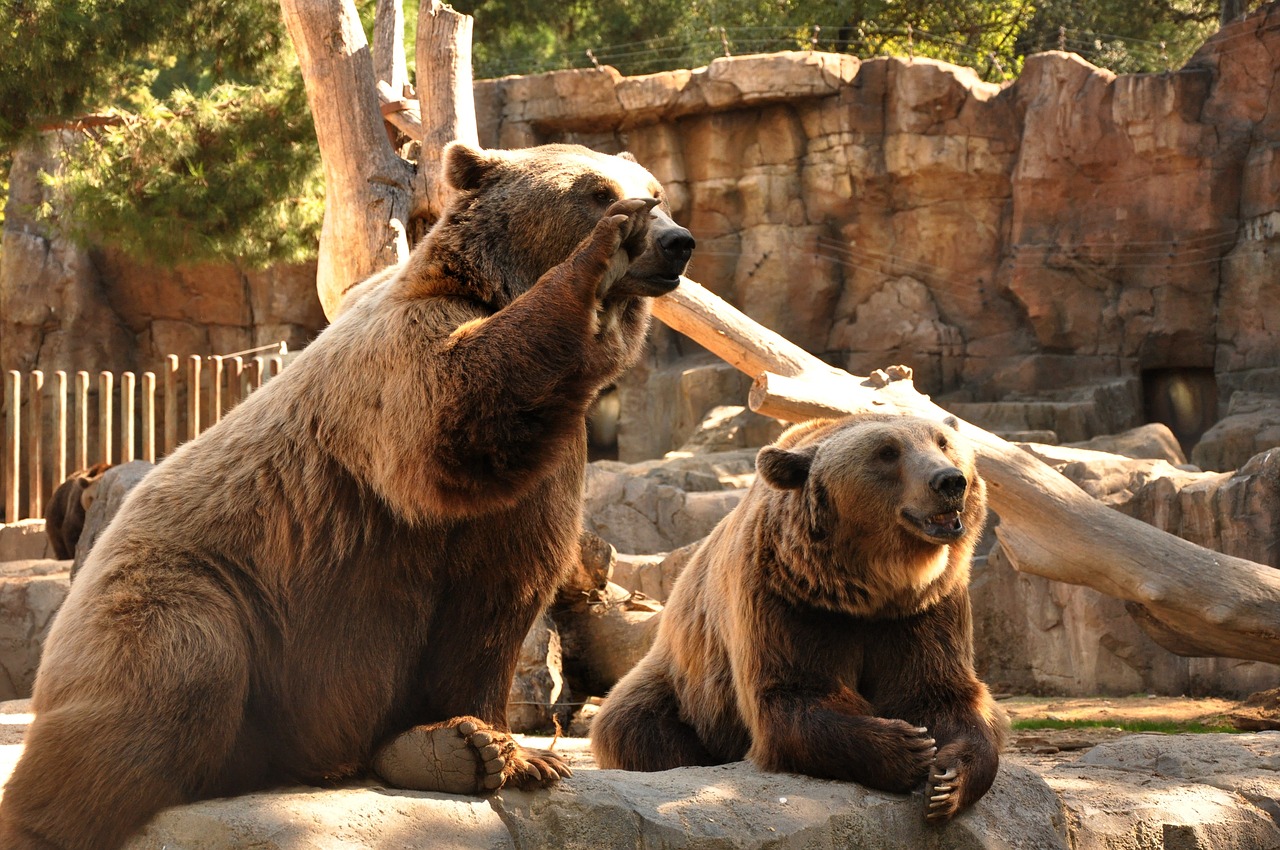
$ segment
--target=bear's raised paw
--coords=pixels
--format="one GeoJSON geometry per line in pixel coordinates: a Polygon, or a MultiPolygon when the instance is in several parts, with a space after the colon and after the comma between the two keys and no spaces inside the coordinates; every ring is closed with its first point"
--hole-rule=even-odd
{"type": "Polygon", "coordinates": [[[575,255],[587,255],[606,264],[594,293],[597,300],[603,300],[613,285],[625,275],[634,259],[645,251],[652,209],[659,203],[655,198],[629,198],[614,202],[606,211],[593,232],[576,251],[575,255]]]}
{"type": "Polygon", "coordinates": [[[548,786],[572,774],[567,765],[555,754],[545,751],[524,749],[507,733],[494,729],[476,718],[462,717],[440,724],[415,727],[394,738],[380,749],[374,759],[374,771],[389,784],[400,788],[458,794],[484,794],[511,784],[526,790],[548,786]]]}

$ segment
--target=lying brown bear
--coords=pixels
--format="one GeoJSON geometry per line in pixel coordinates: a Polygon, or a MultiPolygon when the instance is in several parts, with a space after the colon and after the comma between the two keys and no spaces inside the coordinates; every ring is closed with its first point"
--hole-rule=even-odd
{"type": "Polygon", "coordinates": [[[446,149],[444,172],[455,193],[451,206],[404,266],[361,285],[340,316],[279,375],[200,437],[180,448],[141,482],[96,543],[51,630],[33,695],[34,721],[0,806],[0,846],[6,850],[113,850],[164,806],[289,783],[330,783],[378,769],[384,780],[425,789],[476,792],[508,785],[544,787],[569,771],[557,755],[519,748],[507,733],[506,704],[522,639],[578,556],[588,406],[641,351],[652,297],[676,287],[694,240],[663,211],[661,185],[633,160],[564,144],[504,153],[455,144],[446,149]]]}
{"type": "Polygon", "coordinates": [[[601,767],[649,771],[750,759],[762,769],[846,780],[902,793],[926,783],[926,817],[944,821],[982,797],[994,780],[1006,727],[1003,715],[974,673],[968,582],[971,556],[985,519],[985,485],[975,471],[973,451],[953,428],[916,418],[866,415],[799,425],[758,455],[758,478],[742,502],[701,545],[677,581],[651,651],[610,693],[592,728],[592,747],[601,767]]]}

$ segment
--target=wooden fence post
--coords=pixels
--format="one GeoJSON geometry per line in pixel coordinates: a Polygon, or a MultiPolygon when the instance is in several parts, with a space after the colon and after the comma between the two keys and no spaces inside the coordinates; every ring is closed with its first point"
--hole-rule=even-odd
{"type": "Polygon", "coordinates": [[[5,454],[6,460],[4,481],[5,523],[17,522],[21,484],[19,463],[21,450],[20,413],[22,390],[21,373],[13,369],[6,374],[5,389],[5,402],[8,413],[6,425],[5,444],[5,454]]]}
{"type": "Polygon", "coordinates": [[[120,390],[121,398],[120,457],[121,463],[127,463],[132,461],[136,458],[135,407],[136,375],[130,371],[122,372],[120,390]]]}
{"type": "Polygon", "coordinates": [[[198,355],[192,355],[188,357],[187,392],[188,439],[195,439],[201,433],[201,368],[202,358],[198,355]]]}
{"type": "Polygon", "coordinates": [[[75,470],[81,470],[89,468],[88,457],[88,445],[89,425],[88,406],[89,372],[78,370],[75,377],[74,398],[75,456],[75,470]]]}
{"type": "Polygon", "coordinates": [[[113,439],[112,424],[114,409],[113,398],[114,376],[112,372],[103,370],[99,374],[99,438],[101,463],[111,464],[113,453],[113,439]]]}
{"type": "Polygon", "coordinates": [[[155,414],[156,376],[154,372],[146,371],[142,377],[142,396],[141,405],[143,442],[142,447],[143,460],[153,463],[156,461],[156,418],[155,414]]]}
{"type": "Polygon", "coordinates": [[[44,381],[43,371],[33,370],[29,375],[28,428],[28,446],[27,453],[29,458],[28,469],[29,473],[28,490],[28,518],[36,518],[43,517],[43,499],[42,426],[43,414],[42,405],[44,381]]]}
{"type": "Polygon", "coordinates": [[[55,490],[67,478],[67,446],[68,442],[67,427],[67,374],[63,369],[54,372],[54,401],[52,415],[55,431],[54,435],[55,443],[53,479],[52,485],[55,490]]]}
{"type": "Polygon", "coordinates": [[[166,366],[164,380],[165,426],[164,455],[171,454],[177,446],[178,440],[178,387],[177,376],[179,368],[179,359],[177,355],[167,355],[166,360],[166,366]]]}

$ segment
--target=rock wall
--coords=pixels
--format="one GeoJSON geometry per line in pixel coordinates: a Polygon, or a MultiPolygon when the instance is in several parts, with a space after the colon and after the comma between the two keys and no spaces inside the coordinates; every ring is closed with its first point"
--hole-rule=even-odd
{"type": "MultiPolygon", "coordinates": [[[[1187,449],[1241,391],[1280,397],[1280,300],[1269,296],[1280,274],[1268,253],[1280,234],[1280,112],[1272,110],[1280,52],[1279,9],[1269,6],[1221,30],[1177,73],[1117,76],[1059,51],[1029,57],[1021,77],[1004,87],[982,82],[972,70],[931,61],[800,52],[716,59],[706,68],[625,78],[609,67],[478,82],[475,97],[481,142],[492,147],[575,140],[603,150],[630,149],[666,183],[675,215],[700,241],[689,273],[757,319],[831,362],[859,373],[900,361],[912,366],[923,389],[1019,430],[1024,419],[1066,427],[1065,440],[1157,419],[1176,427],[1187,449]],[[1051,389],[1065,398],[1103,382],[1120,383],[1134,401],[1100,417],[1025,406],[1028,399],[1051,389]],[[1200,377],[1189,403],[1176,381],[1188,369],[1200,377]],[[997,412],[992,402],[1025,405],[997,412]]],[[[157,271],[111,253],[65,245],[29,214],[46,197],[35,173],[51,164],[46,152],[26,151],[15,161],[0,268],[0,369],[155,368],[162,354],[225,353],[283,339],[296,348],[324,325],[309,266],[250,271],[226,266],[157,271]]],[[[620,458],[634,461],[679,447],[682,431],[719,403],[741,403],[741,380],[685,363],[695,346],[659,328],[648,358],[621,386],[620,458]],[[670,410],[654,401],[688,385],[692,394],[670,410]]]]}
{"type": "MultiPolygon", "coordinates": [[[[575,140],[605,150],[629,149],[668,186],[674,213],[700,240],[689,275],[822,358],[858,373],[900,361],[913,366],[921,387],[954,402],[988,402],[1109,380],[1131,382],[1140,401],[1146,384],[1170,370],[1200,370],[1210,381],[1195,403],[1210,408],[1179,435],[1192,443],[1239,389],[1280,395],[1280,299],[1268,298],[1280,273],[1268,254],[1280,232],[1280,113],[1267,107],[1277,98],[1280,8],[1270,6],[1221,30],[1177,73],[1117,76],[1064,52],[1030,56],[1019,79],[1003,87],[981,82],[971,70],[922,59],[873,59],[804,52],[717,59],[705,68],[624,79],[609,68],[484,81],[475,88],[481,140],[492,147],[575,140]]],[[[652,456],[675,447],[642,413],[691,345],[659,332],[650,361],[623,386],[622,459],[652,456]]],[[[1151,415],[1138,401],[1118,427],[1132,427],[1151,415]]]]}

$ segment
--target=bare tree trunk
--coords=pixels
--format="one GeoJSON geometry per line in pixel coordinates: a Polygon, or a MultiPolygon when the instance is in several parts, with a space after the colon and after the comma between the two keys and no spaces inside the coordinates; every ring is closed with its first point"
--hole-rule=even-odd
{"type": "Polygon", "coordinates": [[[473,18],[457,12],[438,0],[421,0],[416,45],[417,89],[423,124],[413,216],[429,225],[435,221],[444,209],[448,191],[441,178],[440,163],[444,147],[455,139],[478,147],[478,135],[474,105],[471,46],[473,18]]]}
{"type": "MultiPolygon", "coordinates": [[[[959,429],[975,443],[991,504],[1002,520],[995,532],[1018,570],[1069,583],[1085,585],[1126,602],[1136,621],[1156,642],[1175,653],[1280,662],[1280,570],[1208,550],[1108,508],[1026,452],[967,422],[959,429]]],[[[676,291],[654,302],[654,315],[756,379],[749,398],[752,409],[792,421],[870,411],[905,413],[940,420],[950,415],[916,390],[904,373],[879,372],[864,380],[833,368],[761,326],[687,278],[676,291]]]]}
{"type": "Polygon", "coordinates": [[[379,83],[387,83],[399,98],[404,96],[404,89],[409,83],[404,42],[405,19],[401,0],[377,0],[375,15],[373,42],[373,54],[375,78],[379,83]]]}
{"type": "Polygon", "coordinates": [[[372,274],[407,257],[408,245],[405,235],[411,195],[412,168],[394,153],[387,139],[377,101],[372,60],[361,24],[352,0],[280,0],[283,16],[297,53],[318,138],[325,175],[326,207],[319,248],[317,286],[326,315],[335,316],[340,299],[350,288],[372,274]]]}

